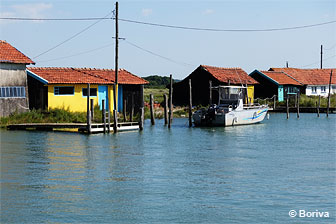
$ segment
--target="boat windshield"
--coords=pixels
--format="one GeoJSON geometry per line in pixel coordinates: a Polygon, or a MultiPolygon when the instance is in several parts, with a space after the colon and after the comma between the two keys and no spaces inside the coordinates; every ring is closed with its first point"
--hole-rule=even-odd
{"type": "Polygon", "coordinates": [[[223,87],[218,89],[219,91],[219,96],[220,100],[235,100],[242,99],[243,97],[242,89],[238,88],[227,88],[223,87]]]}

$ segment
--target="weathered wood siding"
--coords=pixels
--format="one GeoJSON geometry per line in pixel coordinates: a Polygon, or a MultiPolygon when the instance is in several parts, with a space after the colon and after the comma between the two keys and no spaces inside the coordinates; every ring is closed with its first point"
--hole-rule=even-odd
{"type": "Polygon", "coordinates": [[[26,68],[25,64],[20,64],[0,63],[0,87],[25,87],[25,97],[0,97],[0,117],[8,116],[15,112],[24,112],[29,110],[28,95],[27,77],[26,68]]]}

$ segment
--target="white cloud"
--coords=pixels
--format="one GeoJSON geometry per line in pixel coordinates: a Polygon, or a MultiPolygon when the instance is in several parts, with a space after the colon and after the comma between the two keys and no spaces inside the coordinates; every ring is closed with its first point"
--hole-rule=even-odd
{"type": "Polygon", "coordinates": [[[142,9],[142,15],[144,16],[148,16],[152,14],[152,9],[142,9]]]}
{"type": "MultiPolygon", "coordinates": [[[[50,10],[53,6],[52,4],[48,3],[34,3],[32,4],[22,4],[12,5],[7,8],[9,9],[5,11],[0,13],[1,18],[2,17],[10,17],[29,18],[45,18],[47,14],[46,14],[48,10],[50,10]]],[[[13,20],[9,21],[10,20],[4,21],[3,19],[2,24],[7,23],[14,22],[13,20]]]]}
{"type": "Polygon", "coordinates": [[[207,9],[204,11],[203,12],[204,15],[209,15],[214,13],[215,11],[211,9],[207,9]]]}

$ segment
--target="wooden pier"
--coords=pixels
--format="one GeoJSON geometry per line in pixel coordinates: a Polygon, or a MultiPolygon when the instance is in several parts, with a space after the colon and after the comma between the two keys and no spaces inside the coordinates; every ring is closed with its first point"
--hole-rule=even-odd
{"type": "MultiPolygon", "coordinates": [[[[51,131],[73,129],[77,129],[78,132],[84,133],[88,133],[87,123],[27,123],[25,124],[16,124],[8,125],[7,128],[9,130],[34,130],[51,131]]],[[[139,130],[139,123],[137,122],[126,122],[122,123],[118,123],[117,126],[118,131],[132,131],[139,130]]],[[[97,123],[93,123],[92,125],[91,123],[91,132],[92,134],[97,133],[104,133],[104,124],[97,123]]],[[[110,128],[112,129],[114,124],[110,124],[110,128]]]]}

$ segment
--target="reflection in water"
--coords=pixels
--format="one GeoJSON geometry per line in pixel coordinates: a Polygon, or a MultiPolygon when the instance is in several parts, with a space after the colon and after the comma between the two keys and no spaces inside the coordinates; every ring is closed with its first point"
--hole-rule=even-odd
{"type": "MultiPolygon", "coordinates": [[[[0,130],[1,146],[1,223],[154,223],[181,223],[263,223],[275,222],[282,223],[292,222],[288,216],[288,211],[299,207],[308,210],[318,209],[331,212],[335,211],[335,141],[330,141],[336,137],[335,123],[336,117],[332,114],[329,119],[317,119],[315,115],[303,114],[300,119],[286,120],[284,114],[273,114],[270,120],[258,125],[218,128],[188,128],[186,119],[175,119],[171,130],[167,130],[160,119],[153,128],[148,122],[143,133],[134,132],[105,135],[83,135],[72,133],[34,132],[0,130]]],[[[331,223],[335,220],[322,220],[331,223]]],[[[311,223],[315,220],[304,220],[311,223]]]]}

